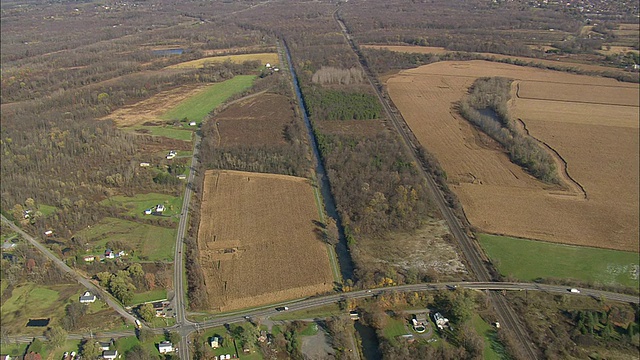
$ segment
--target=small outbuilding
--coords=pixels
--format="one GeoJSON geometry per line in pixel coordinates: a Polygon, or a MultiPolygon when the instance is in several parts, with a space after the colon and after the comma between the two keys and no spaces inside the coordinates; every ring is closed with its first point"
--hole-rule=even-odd
{"type": "Polygon", "coordinates": [[[103,351],[102,355],[104,359],[116,359],[118,355],[118,351],[116,350],[107,350],[103,351]]]}

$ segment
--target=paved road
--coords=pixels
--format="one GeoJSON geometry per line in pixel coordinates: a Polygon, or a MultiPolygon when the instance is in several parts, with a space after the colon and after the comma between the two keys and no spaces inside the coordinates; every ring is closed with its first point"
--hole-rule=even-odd
{"type": "Polygon", "coordinates": [[[3,222],[9,226],[12,230],[16,232],[40,251],[58,267],[63,271],[75,278],[77,282],[84,286],[99,298],[103,300],[123,317],[133,323],[134,323],[135,317],[129,313],[116,301],[112,297],[97,286],[73,270],[51,252],[51,251],[38,241],[23,231],[12,222],[0,214],[2,222],[3,222]]]}
{"type": "Polygon", "coordinates": [[[184,239],[188,222],[189,206],[192,194],[192,186],[196,171],[198,162],[197,154],[198,154],[201,137],[196,132],[195,136],[193,152],[191,164],[184,195],[180,219],[177,231],[174,259],[174,301],[173,306],[176,312],[176,329],[182,337],[181,342],[178,346],[178,356],[182,359],[189,359],[188,333],[183,330],[185,325],[193,325],[186,317],[186,308],[184,282],[183,274],[184,274],[183,260],[184,258],[182,252],[184,239]]]}
{"type": "MultiPolygon", "coordinates": [[[[476,242],[470,239],[444,198],[431,174],[423,166],[418,166],[427,182],[428,196],[435,201],[465,257],[469,268],[475,275],[478,280],[486,282],[492,279],[483,258],[483,254],[476,242]]],[[[391,108],[388,101],[382,96],[381,87],[373,71],[369,68],[366,60],[353,40],[346,26],[338,16],[339,9],[335,10],[334,17],[339,25],[346,40],[360,61],[361,66],[371,85],[375,90],[380,102],[383,106],[390,122],[403,139],[405,145],[416,164],[421,164],[418,155],[418,148],[412,137],[412,133],[403,120],[399,119],[391,108]]],[[[538,351],[530,339],[523,325],[519,322],[518,318],[506,301],[500,294],[490,293],[489,297],[496,311],[499,321],[504,324],[504,329],[512,333],[520,343],[527,358],[538,359],[538,351]]]]}

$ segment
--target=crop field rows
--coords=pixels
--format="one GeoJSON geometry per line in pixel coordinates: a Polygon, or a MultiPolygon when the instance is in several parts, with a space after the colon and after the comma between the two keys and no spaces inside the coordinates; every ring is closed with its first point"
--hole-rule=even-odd
{"type": "Polygon", "coordinates": [[[486,232],[579,245],[585,245],[632,251],[638,249],[638,85],[619,83],[612,80],[481,61],[464,62],[440,62],[401,72],[387,81],[389,92],[419,141],[439,159],[454,190],[462,202],[466,215],[474,226],[486,232]],[[523,121],[531,135],[557,152],[567,164],[567,172],[587,192],[587,200],[570,187],[541,183],[510,162],[507,156],[457,114],[454,105],[465,93],[476,77],[501,76],[517,80],[511,93],[515,96],[515,87],[520,86],[520,98],[511,97],[510,106],[512,116],[523,121]]]}
{"type": "Polygon", "coordinates": [[[316,232],[319,217],[312,188],[307,179],[288,176],[232,171],[216,171],[210,170],[205,173],[204,191],[198,237],[200,260],[204,273],[210,307],[217,310],[226,311],[278,302],[329,291],[333,288],[333,279],[326,247],[316,232]]]}

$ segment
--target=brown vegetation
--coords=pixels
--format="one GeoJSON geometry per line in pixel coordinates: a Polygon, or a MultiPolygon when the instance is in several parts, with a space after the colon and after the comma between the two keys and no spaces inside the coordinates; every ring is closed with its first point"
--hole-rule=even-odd
{"type": "Polygon", "coordinates": [[[606,79],[587,77],[493,63],[472,61],[468,62],[442,62],[403,72],[388,81],[389,93],[418,139],[439,159],[446,173],[449,184],[459,197],[471,224],[482,231],[559,242],[634,251],[638,246],[638,196],[628,196],[638,192],[637,176],[631,175],[638,172],[638,107],[538,100],[513,99],[511,105],[512,114],[524,122],[530,134],[557,152],[568,165],[568,174],[587,191],[588,202],[578,189],[564,191],[541,184],[510,162],[504,154],[452,111],[452,104],[463,96],[475,78],[485,76],[503,76],[516,79],[521,86],[530,82],[546,84],[548,96],[553,96],[555,84],[559,82],[577,84],[574,100],[578,100],[584,92],[605,92],[613,86],[620,92],[628,91],[626,99],[638,98],[638,89],[606,79]],[[611,192],[612,186],[624,188],[619,192],[611,192]],[[593,149],[609,149],[600,152],[593,149]]]}
{"type": "Polygon", "coordinates": [[[209,308],[225,311],[267,304],[329,291],[333,289],[332,276],[326,246],[317,235],[316,231],[319,215],[314,192],[307,179],[286,176],[228,171],[206,171],[198,238],[199,261],[204,272],[209,308]]]}

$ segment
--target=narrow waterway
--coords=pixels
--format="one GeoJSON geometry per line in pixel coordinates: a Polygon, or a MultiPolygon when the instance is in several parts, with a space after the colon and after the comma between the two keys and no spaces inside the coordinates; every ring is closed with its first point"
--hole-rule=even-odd
{"type": "Polygon", "coordinates": [[[354,326],[361,340],[362,354],[365,360],[382,360],[382,355],[379,349],[379,342],[374,328],[364,325],[359,321],[355,321],[354,326]]]}
{"type": "Polygon", "coordinates": [[[296,95],[301,112],[303,116],[310,144],[312,148],[315,159],[315,169],[317,181],[324,203],[324,207],[327,215],[335,220],[339,233],[339,241],[335,248],[343,281],[348,279],[355,280],[353,274],[354,268],[352,259],[347,247],[344,231],[341,220],[338,214],[333,196],[330,190],[330,185],[317,144],[300,89],[297,77],[292,63],[289,49],[285,41],[283,41],[284,48],[296,95]]]}

